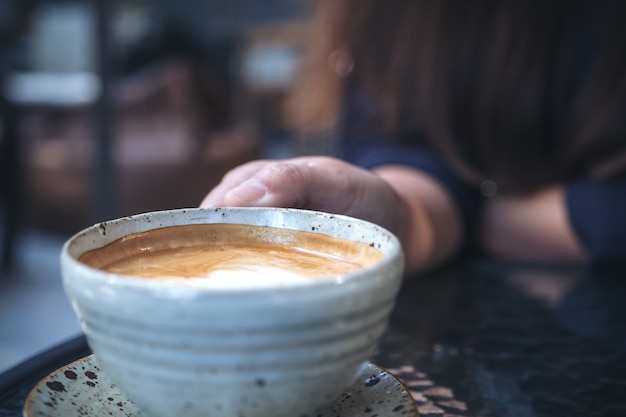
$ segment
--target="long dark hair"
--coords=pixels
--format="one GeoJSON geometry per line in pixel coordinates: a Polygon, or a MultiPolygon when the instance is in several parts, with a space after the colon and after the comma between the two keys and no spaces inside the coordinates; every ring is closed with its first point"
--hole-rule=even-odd
{"type": "Polygon", "coordinates": [[[346,81],[351,77],[377,97],[386,110],[384,127],[391,136],[401,137],[417,120],[431,144],[463,178],[473,183],[489,177],[503,187],[533,188],[579,176],[606,178],[626,172],[626,20],[626,1],[612,0],[320,0],[308,56],[303,66],[303,77],[290,102],[290,116],[300,126],[313,129],[327,127],[336,122],[346,81]]]}

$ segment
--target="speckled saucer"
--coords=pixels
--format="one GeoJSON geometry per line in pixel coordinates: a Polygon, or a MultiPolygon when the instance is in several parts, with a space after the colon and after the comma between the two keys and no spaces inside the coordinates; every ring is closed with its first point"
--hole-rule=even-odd
{"type": "MultiPolygon", "coordinates": [[[[106,416],[145,417],[144,413],[122,394],[100,369],[92,354],[65,366],[53,372],[38,383],[31,391],[26,399],[23,411],[24,417],[73,417],[106,416]]],[[[415,404],[409,392],[397,379],[383,369],[368,361],[362,368],[356,381],[332,404],[314,413],[318,417],[333,417],[338,415],[343,417],[388,416],[419,417],[415,404]]]]}

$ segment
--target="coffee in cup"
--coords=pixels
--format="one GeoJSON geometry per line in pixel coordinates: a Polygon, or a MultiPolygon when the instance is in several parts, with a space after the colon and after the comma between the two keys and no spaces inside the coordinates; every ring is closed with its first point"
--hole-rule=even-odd
{"type": "Polygon", "coordinates": [[[317,233],[263,226],[232,224],[198,224],[165,227],[131,234],[80,256],[79,261],[108,273],[162,280],[182,280],[188,285],[198,285],[213,288],[239,288],[281,285],[304,284],[347,274],[371,265],[382,259],[382,253],[367,244],[333,237],[317,233]]]}

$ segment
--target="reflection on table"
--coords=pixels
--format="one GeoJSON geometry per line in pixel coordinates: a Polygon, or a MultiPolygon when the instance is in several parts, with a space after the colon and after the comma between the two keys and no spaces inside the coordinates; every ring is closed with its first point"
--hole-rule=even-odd
{"type": "Polygon", "coordinates": [[[624,416],[626,412],[626,310],[622,300],[626,285],[623,274],[609,272],[592,274],[575,268],[485,263],[480,262],[435,274],[427,279],[406,282],[391,328],[377,358],[378,362],[396,373],[412,391],[422,416],[460,415],[483,416],[624,416]]]}

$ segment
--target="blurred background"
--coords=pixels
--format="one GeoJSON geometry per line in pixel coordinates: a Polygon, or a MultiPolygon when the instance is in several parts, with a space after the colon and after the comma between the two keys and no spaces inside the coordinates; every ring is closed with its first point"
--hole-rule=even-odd
{"type": "Polygon", "coordinates": [[[146,211],[196,206],[228,169],[257,157],[279,158],[303,154],[332,154],[332,142],[318,138],[307,138],[289,130],[281,115],[282,102],[294,83],[314,0],[0,0],[0,337],[0,373],[35,354],[79,333],[78,323],[61,289],[58,257],[62,244],[70,235],[96,222],[146,211]]]}

